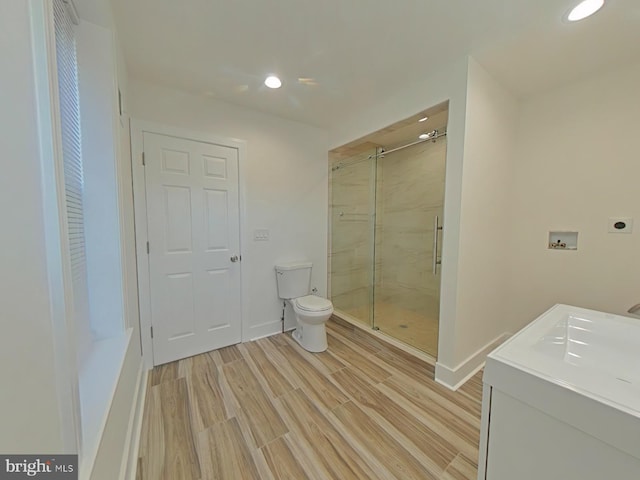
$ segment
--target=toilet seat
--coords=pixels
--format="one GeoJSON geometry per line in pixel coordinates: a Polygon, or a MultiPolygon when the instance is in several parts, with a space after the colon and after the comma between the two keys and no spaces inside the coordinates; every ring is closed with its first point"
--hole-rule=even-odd
{"type": "Polygon", "coordinates": [[[320,312],[332,309],[333,306],[330,300],[314,295],[309,295],[295,299],[295,305],[301,310],[311,312],[320,312]]]}

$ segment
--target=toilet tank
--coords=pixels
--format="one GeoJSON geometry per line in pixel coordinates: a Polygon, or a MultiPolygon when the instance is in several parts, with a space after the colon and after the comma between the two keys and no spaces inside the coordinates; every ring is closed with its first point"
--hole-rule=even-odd
{"type": "Polygon", "coordinates": [[[277,282],[278,296],[283,299],[291,299],[301,297],[309,294],[311,277],[312,263],[308,262],[300,261],[279,264],[275,266],[277,282]]]}

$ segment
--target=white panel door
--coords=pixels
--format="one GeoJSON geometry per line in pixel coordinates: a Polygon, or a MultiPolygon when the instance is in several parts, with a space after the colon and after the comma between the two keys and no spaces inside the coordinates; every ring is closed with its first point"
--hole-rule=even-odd
{"type": "Polygon", "coordinates": [[[144,132],[145,175],[148,224],[150,293],[154,364],[158,365],[241,342],[241,315],[239,242],[238,152],[235,148],[144,132]]]}

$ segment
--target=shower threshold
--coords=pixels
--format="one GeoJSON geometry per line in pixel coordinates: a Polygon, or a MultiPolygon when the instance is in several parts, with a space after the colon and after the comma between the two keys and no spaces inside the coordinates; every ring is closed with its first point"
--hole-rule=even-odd
{"type": "Polygon", "coordinates": [[[365,324],[353,316],[340,310],[334,310],[333,316],[364,332],[405,352],[431,365],[435,366],[436,362],[436,358],[421,350],[405,343],[382,331],[365,324]]]}

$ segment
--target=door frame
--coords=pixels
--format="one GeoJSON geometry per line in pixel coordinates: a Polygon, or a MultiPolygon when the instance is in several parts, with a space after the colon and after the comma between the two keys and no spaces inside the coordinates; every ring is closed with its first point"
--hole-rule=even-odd
{"type": "MultiPolygon", "coordinates": [[[[246,142],[238,139],[218,136],[208,133],[153,123],[132,118],[130,122],[131,138],[131,150],[135,232],[140,324],[140,339],[144,365],[146,369],[152,369],[154,365],[153,358],[153,346],[151,334],[151,300],[149,266],[149,259],[146,248],[148,239],[147,220],[146,184],[144,167],[142,162],[144,145],[143,136],[145,132],[224,146],[237,149],[238,153],[239,223],[240,256],[244,247],[243,232],[247,231],[246,225],[245,194],[245,172],[246,142]]],[[[240,264],[241,334],[241,342],[246,341],[247,327],[244,322],[247,317],[246,306],[244,300],[248,295],[242,260],[240,264]]]]}

